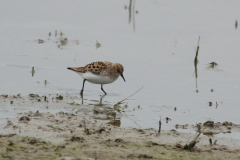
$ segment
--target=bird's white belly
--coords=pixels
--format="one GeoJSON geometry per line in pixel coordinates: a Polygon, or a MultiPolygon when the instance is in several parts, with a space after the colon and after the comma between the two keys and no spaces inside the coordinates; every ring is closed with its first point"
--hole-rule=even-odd
{"type": "Polygon", "coordinates": [[[87,80],[88,82],[96,84],[108,84],[113,82],[118,78],[114,79],[109,78],[111,77],[106,76],[96,75],[89,72],[83,73],[78,72],[79,74],[82,78],[87,80]]]}

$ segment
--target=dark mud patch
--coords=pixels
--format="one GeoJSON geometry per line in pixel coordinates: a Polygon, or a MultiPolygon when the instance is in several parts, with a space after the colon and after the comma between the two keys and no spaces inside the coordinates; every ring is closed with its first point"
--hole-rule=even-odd
{"type": "Polygon", "coordinates": [[[197,130],[200,126],[200,128],[204,128],[203,134],[206,135],[211,136],[222,133],[226,134],[227,133],[237,132],[240,131],[240,126],[239,124],[235,124],[231,122],[225,121],[221,123],[221,122],[208,121],[204,123],[202,123],[204,124],[200,123],[192,127],[197,130]]]}

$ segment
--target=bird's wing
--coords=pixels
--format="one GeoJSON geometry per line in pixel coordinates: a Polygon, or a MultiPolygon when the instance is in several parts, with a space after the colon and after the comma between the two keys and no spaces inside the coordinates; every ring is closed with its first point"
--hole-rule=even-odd
{"type": "Polygon", "coordinates": [[[93,62],[83,67],[69,67],[68,69],[72,70],[76,72],[87,73],[85,72],[90,72],[97,75],[107,76],[111,74],[111,68],[112,64],[111,62],[103,61],[99,61],[97,62],[93,62]]]}
{"type": "Polygon", "coordinates": [[[110,62],[103,61],[99,61],[97,62],[93,62],[89,64],[84,67],[87,71],[92,73],[95,74],[99,75],[106,76],[110,74],[110,71],[112,63],[110,62]]]}

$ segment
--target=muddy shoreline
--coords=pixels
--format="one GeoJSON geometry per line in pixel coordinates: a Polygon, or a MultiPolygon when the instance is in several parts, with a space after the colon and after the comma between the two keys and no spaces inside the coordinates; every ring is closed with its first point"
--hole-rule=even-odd
{"type": "Polygon", "coordinates": [[[228,123],[215,123],[209,122],[201,126],[206,128],[198,139],[198,142],[192,151],[184,150],[184,146],[196,137],[196,134],[178,132],[177,130],[163,131],[160,134],[157,129],[151,128],[147,129],[125,128],[112,125],[115,117],[116,124],[121,114],[110,108],[110,106],[76,105],[68,95],[61,96],[41,96],[33,94],[26,96],[19,95],[13,96],[8,96],[4,95],[0,96],[1,106],[5,105],[18,111],[16,118],[8,118],[1,129],[0,140],[0,159],[27,159],[65,159],[62,157],[72,157],[72,159],[94,160],[109,159],[239,159],[240,155],[239,151],[240,145],[240,139],[221,138],[217,138],[210,134],[213,130],[219,132],[224,132],[226,129],[236,131],[239,129],[239,125],[228,123]],[[63,111],[54,113],[54,108],[62,109],[63,111]],[[209,138],[217,143],[209,144],[209,138]]]}

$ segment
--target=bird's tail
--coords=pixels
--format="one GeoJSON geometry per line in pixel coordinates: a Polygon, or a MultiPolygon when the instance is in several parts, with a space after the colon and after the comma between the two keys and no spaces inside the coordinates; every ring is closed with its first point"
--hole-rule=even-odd
{"type": "Polygon", "coordinates": [[[68,67],[67,69],[77,72],[85,73],[86,71],[87,70],[83,67],[68,67]]]}
{"type": "Polygon", "coordinates": [[[73,70],[74,70],[73,67],[69,67],[66,69],[73,70]]]}

